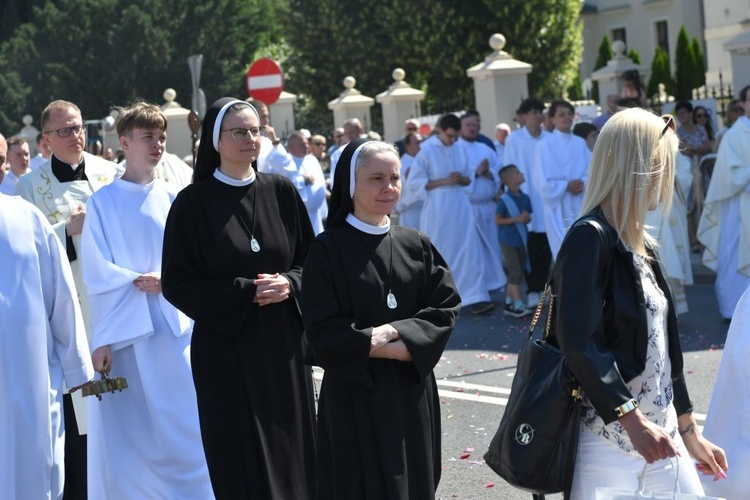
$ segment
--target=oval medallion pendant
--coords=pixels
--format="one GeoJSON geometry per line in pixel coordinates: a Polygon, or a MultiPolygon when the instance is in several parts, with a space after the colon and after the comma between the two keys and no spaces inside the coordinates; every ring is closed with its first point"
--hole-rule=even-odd
{"type": "Polygon", "coordinates": [[[395,296],[390,290],[387,296],[387,304],[388,308],[393,309],[397,308],[397,301],[395,296]]]}
{"type": "Polygon", "coordinates": [[[252,251],[256,253],[260,251],[260,246],[257,240],[253,237],[250,242],[250,246],[252,251]]]}

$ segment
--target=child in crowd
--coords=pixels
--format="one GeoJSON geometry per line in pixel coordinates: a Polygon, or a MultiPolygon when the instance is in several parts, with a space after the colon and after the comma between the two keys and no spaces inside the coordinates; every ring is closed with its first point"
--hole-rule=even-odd
{"type": "Polygon", "coordinates": [[[512,164],[504,166],[500,171],[500,178],[503,184],[507,188],[498,202],[496,211],[495,220],[498,227],[498,240],[500,244],[506,269],[508,280],[504,314],[519,318],[529,315],[532,311],[527,308],[521,297],[521,286],[526,273],[530,271],[527,248],[527,231],[526,224],[530,222],[532,209],[529,196],[520,190],[520,185],[525,182],[525,177],[518,167],[512,164]]]}

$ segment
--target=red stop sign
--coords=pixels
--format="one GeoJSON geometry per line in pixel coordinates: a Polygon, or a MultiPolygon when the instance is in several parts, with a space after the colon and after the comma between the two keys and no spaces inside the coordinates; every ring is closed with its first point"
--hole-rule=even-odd
{"type": "Polygon", "coordinates": [[[284,87],[282,68],[273,60],[269,58],[261,58],[253,63],[250,67],[246,75],[246,84],[249,96],[259,100],[270,106],[277,101],[284,87]]]}

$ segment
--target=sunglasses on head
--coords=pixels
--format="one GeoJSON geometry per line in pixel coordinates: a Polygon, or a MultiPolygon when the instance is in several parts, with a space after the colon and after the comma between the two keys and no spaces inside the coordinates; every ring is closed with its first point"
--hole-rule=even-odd
{"type": "Polygon", "coordinates": [[[660,134],[660,139],[666,134],[667,130],[671,129],[674,131],[676,128],[676,126],[673,115],[669,114],[661,115],[662,120],[666,123],[660,134]]]}

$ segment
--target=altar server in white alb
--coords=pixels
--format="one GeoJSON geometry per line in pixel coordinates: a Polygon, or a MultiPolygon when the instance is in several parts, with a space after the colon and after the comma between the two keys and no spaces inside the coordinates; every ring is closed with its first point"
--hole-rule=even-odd
{"type": "Polygon", "coordinates": [[[500,161],[495,150],[478,140],[480,123],[478,112],[470,111],[461,116],[461,127],[458,145],[464,149],[469,166],[474,169],[474,177],[469,198],[475,211],[477,228],[480,237],[484,268],[484,277],[485,285],[488,290],[496,290],[506,285],[507,279],[502,267],[502,258],[500,249],[497,239],[497,227],[495,223],[496,198],[501,185],[499,175],[500,161]]]}
{"type": "Polygon", "coordinates": [[[306,207],[315,235],[320,234],[324,230],[323,221],[328,215],[328,206],[326,202],[326,183],[324,174],[317,158],[308,153],[308,141],[301,131],[293,131],[287,139],[287,148],[293,159],[296,170],[295,174],[289,177],[297,189],[306,207]]]}
{"type": "Polygon", "coordinates": [[[424,201],[421,197],[415,197],[414,192],[406,189],[406,185],[410,177],[410,170],[420,149],[420,145],[423,139],[419,133],[415,132],[408,132],[403,140],[403,144],[405,153],[401,157],[402,194],[396,205],[396,209],[399,215],[399,225],[413,228],[418,230],[424,201]]]}
{"type": "MultiPolygon", "coordinates": [[[[22,199],[0,194],[0,260],[7,264],[0,278],[0,499],[62,499],[64,483],[64,454],[63,379],[69,387],[78,387],[92,379],[94,375],[70,267],[60,242],[40,211],[22,199]]],[[[0,169],[3,163],[5,141],[0,135],[0,169]]]]}
{"type": "Polygon", "coordinates": [[[715,284],[720,313],[725,319],[730,319],[740,297],[750,285],[750,84],[740,91],[740,105],[744,107],[744,116],[740,117],[724,135],[719,148],[715,165],[704,204],[698,231],[698,238],[704,245],[703,264],[718,273],[715,284]]]}
{"type": "Polygon", "coordinates": [[[192,321],[163,298],[160,278],[164,228],[168,212],[180,188],[158,178],[155,171],[165,149],[167,121],[160,108],[142,102],[120,111],[116,123],[121,148],[125,154],[127,165],[124,175],[89,198],[88,214],[82,237],[83,270],[92,312],[92,357],[95,370],[127,378],[129,388],[121,392],[104,395],[102,401],[93,401],[89,408],[88,475],[89,497],[97,499],[129,499],[154,498],[207,499],[213,496],[202,444],[190,364],[192,321]]]}
{"type": "Polygon", "coordinates": [[[543,212],[547,237],[553,259],[556,259],[563,239],[568,229],[578,217],[582,205],[584,188],[588,173],[591,152],[583,139],[571,133],[574,115],[574,107],[564,99],[551,102],[549,113],[554,124],[554,131],[540,142],[535,153],[532,180],[534,187],[543,200],[543,212]]]}

